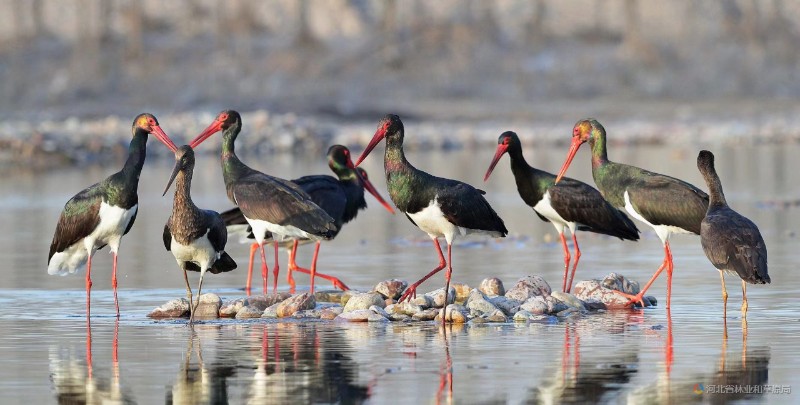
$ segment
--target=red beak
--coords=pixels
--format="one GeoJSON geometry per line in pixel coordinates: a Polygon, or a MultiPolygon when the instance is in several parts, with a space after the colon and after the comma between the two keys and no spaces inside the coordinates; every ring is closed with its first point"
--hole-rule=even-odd
{"type": "Polygon", "coordinates": [[[386,135],[386,128],[385,126],[378,129],[375,133],[372,139],[365,149],[356,161],[355,166],[357,167],[364,159],[386,135]]]}
{"type": "Polygon", "coordinates": [[[558,174],[557,179],[556,177],[555,183],[557,184],[566,172],[573,159],[579,148],[583,143],[578,136],[574,136],[566,160],[558,174]]]}
{"type": "Polygon", "coordinates": [[[153,125],[155,126],[151,126],[151,133],[174,153],[177,149],[177,147],[171,139],[167,135],[158,125],[153,125]]]}
{"type": "Polygon", "coordinates": [[[200,144],[208,138],[217,132],[219,132],[222,128],[223,122],[216,120],[211,124],[203,131],[190,142],[189,145],[193,150],[200,144]]]}
{"type": "Polygon", "coordinates": [[[484,178],[484,182],[486,182],[490,176],[496,165],[500,159],[506,152],[509,146],[505,144],[498,144],[495,155],[494,156],[486,173],[484,178]]]}
{"type": "Polygon", "coordinates": [[[363,186],[369,193],[373,195],[378,202],[388,211],[392,214],[395,213],[394,209],[382,198],[376,189],[372,184],[366,177],[361,174],[359,170],[356,170],[356,174],[362,182],[363,186]]]}

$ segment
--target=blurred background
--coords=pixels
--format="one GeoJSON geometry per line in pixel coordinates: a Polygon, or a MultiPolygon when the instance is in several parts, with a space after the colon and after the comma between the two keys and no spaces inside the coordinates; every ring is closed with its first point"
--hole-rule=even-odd
{"type": "Polygon", "coordinates": [[[488,2],[476,0],[374,0],[171,0],[7,0],[0,3],[0,135],[6,164],[51,152],[44,166],[81,162],[108,155],[87,153],[119,144],[124,154],[131,119],[141,111],[154,112],[172,137],[193,136],[223,107],[254,114],[244,118],[257,150],[324,149],[331,141],[363,142],[381,115],[392,111],[407,119],[442,125],[421,128],[419,137],[409,140],[443,147],[495,142],[499,124],[527,129],[529,138],[563,142],[573,122],[590,115],[615,128],[613,139],[656,142],[713,136],[738,141],[798,139],[800,132],[790,121],[799,114],[800,3],[782,0],[751,0],[643,2],[632,0],[509,0],[488,2]],[[442,140],[441,127],[456,135],[442,140]]]}

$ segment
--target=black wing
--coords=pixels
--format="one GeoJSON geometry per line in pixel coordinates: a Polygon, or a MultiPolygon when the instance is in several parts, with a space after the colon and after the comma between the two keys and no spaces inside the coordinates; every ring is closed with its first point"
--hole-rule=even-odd
{"type": "Polygon", "coordinates": [[[330,238],[337,229],[332,218],[323,210],[311,201],[310,197],[296,185],[288,181],[276,178],[259,173],[255,173],[239,179],[236,183],[230,185],[230,190],[243,214],[249,218],[262,220],[283,226],[290,225],[309,233],[325,238],[330,238]]]}
{"type": "Polygon", "coordinates": [[[221,213],[220,215],[226,226],[233,225],[247,225],[248,223],[245,218],[241,211],[238,207],[235,207],[221,213]]]}
{"type": "Polygon", "coordinates": [[[347,196],[340,184],[338,179],[331,176],[323,175],[317,175],[313,176],[305,176],[292,181],[299,186],[310,196],[312,201],[325,211],[328,215],[336,221],[337,226],[340,226],[341,221],[345,211],[347,203],[347,196]]]}
{"type": "Polygon", "coordinates": [[[205,218],[205,222],[208,230],[208,234],[207,236],[212,246],[216,252],[224,251],[227,241],[227,228],[220,214],[211,210],[203,210],[203,214],[205,218]]]}
{"type": "Polygon", "coordinates": [[[734,271],[744,280],[749,283],[758,284],[770,283],[767,267],[767,251],[766,246],[757,226],[753,222],[729,208],[725,207],[717,209],[712,209],[702,222],[701,229],[701,244],[706,255],[714,266],[721,270],[734,271]]]}
{"type": "Polygon", "coordinates": [[[552,206],[561,217],[568,221],[580,224],[580,229],[630,240],[639,240],[639,231],[633,222],[622,212],[608,203],[602,196],[599,191],[585,183],[572,179],[564,178],[559,183],[548,188],[546,192],[550,195],[552,206]]]}
{"type": "Polygon", "coordinates": [[[64,251],[69,247],[87,236],[100,224],[99,209],[102,202],[102,192],[99,182],[83,190],[74,196],[66,203],[64,208],[61,213],[49,251],[48,262],[55,253],[64,251]]]}
{"type": "Polygon", "coordinates": [[[437,200],[446,219],[457,226],[472,229],[499,233],[501,236],[505,236],[508,232],[502,220],[485,199],[480,191],[468,184],[454,180],[440,179],[438,186],[437,200]]]}
{"type": "Polygon", "coordinates": [[[170,217],[164,227],[164,228],[162,236],[163,242],[165,247],[167,251],[171,251],[171,246],[172,236],[169,227],[170,217]]]}
{"type": "Polygon", "coordinates": [[[222,252],[220,258],[215,261],[215,262],[209,270],[213,274],[217,274],[223,272],[228,272],[233,270],[237,268],[236,262],[226,252],[222,252]]]}
{"type": "Polygon", "coordinates": [[[634,209],[649,222],[654,225],[665,225],[676,226],[696,234],[700,234],[700,225],[707,211],[709,199],[707,194],[694,186],[681,180],[667,176],[643,171],[645,176],[627,186],[627,190],[634,209]]]}

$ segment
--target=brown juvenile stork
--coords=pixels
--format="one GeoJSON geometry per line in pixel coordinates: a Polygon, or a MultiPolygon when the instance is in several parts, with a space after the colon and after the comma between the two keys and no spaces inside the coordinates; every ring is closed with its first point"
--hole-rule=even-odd
{"type": "Polygon", "coordinates": [[[703,250],[710,261],[719,271],[722,288],[722,295],[724,306],[724,318],[726,314],[728,293],[725,286],[724,273],[733,274],[739,277],[742,283],[743,300],[741,308],[743,319],[747,316],[746,284],[765,284],[771,282],[768,272],[767,257],[767,248],[758,228],[752,221],[736,212],[728,206],[723,192],[721,182],[714,167],[714,155],[705,149],[698,154],[697,165],[709,189],[710,202],[705,217],[702,221],[700,233],[703,250]]]}
{"type": "Polygon", "coordinates": [[[191,183],[195,160],[194,153],[191,147],[183,145],[175,153],[176,163],[163,194],[165,195],[174,181],[176,185],[172,213],[164,227],[163,240],[166,250],[171,251],[183,273],[190,305],[190,325],[200,301],[203,278],[207,270],[214,274],[233,271],[237,266],[234,260],[224,251],[227,240],[227,230],[220,214],[214,211],[201,209],[194,204],[191,197],[191,183]],[[187,270],[200,272],[197,305],[193,301],[192,292],[188,279],[187,270]]]}

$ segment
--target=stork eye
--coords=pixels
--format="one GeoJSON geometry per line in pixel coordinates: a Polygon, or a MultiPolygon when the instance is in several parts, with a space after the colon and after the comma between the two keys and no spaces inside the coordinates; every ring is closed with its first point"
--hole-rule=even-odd
{"type": "Polygon", "coordinates": [[[219,121],[227,121],[228,117],[228,114],[226,113],[222,113],[224,114],[220,114],[218,118],[219,121]]]}

